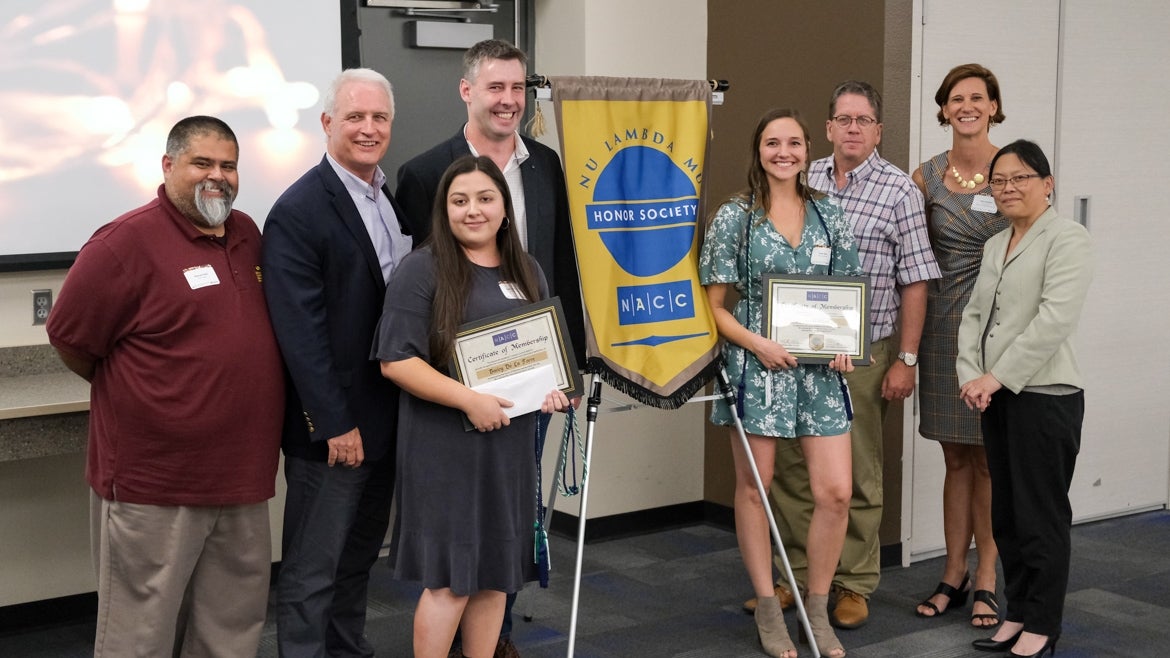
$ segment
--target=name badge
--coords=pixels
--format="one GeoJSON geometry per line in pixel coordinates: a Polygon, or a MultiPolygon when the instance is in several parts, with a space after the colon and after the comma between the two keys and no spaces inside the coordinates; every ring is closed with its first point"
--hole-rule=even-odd
{"type": "Polygon", "coordinates": [[[196,266],[184,269],[183,273],[186,278],[189,285],[192,290],[220,284],[220,282],[213,267],[209,265],[196,266]]]}
{"type": "Polygon", "coordinates": [[[499,286],[502,293],[506,298],[514,300],[527,300],[526,296],[520,288],[515,283],[508,281],[500,281],[499,286]]]}
{"type": "Polygon", "coordinates": [[[993,213],[997,212],[997,208],[992,196],[987,194],[978,194],[973,196],[971,206],[972,210],[987,213],[993,213]]]}
{"type": "Polygon", "coordinates": [[[831,260],[832,250],[829,246],[818,245],[813,247],[811,260],[813,265],[829,265],[831,260]]]}

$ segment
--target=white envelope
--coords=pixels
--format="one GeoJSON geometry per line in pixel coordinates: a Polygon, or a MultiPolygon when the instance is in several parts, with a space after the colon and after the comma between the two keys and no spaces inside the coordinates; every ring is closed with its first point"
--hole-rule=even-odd
{"type": "Polygon", "coordinates": [[[514,406],[503,409],[510,419],[533,411],[539,411],[547,394],[557,387],[554,367],[549,364],[524,371],[475,386],[471,389],[481,393],[491,394],[512,401],[514,406]]]}

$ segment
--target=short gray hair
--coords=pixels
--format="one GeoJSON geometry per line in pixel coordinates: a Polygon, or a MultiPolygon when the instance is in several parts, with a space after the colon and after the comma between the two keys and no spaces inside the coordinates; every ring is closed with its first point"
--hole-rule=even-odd
{"type": "Polygon", "coordinates": [[[323,99],[323,110],[326,115],[333,117],[336,107],[336,101],[338,93],[345,84],[357,82],[371,83],[379,85],[383,88],[389,98],[390,118],[393,119],[395,112],[395,103],[392,85],[386,77],[373,69],[365,68],[354,68],[344,70],[334,79],[327,90],[323,99]]]}
{"type": "Polygon", "coordinates": [[[865,97],[873,109],[878,123],[882,123],[882,98],[876,89],[868,83],[855,80],[850,80],[841,83],[835,88],[831,97],[829,112],[829,119],[836,114],[836,103],[840,96],[848,94],[859,95],[865,97]]]}

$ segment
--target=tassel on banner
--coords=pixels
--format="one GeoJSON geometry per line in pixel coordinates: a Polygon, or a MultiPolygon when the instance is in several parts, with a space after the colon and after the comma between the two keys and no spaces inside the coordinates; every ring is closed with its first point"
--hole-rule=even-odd
{"type": "Polygon", "coordinates": [[[537,99],[535,101],[535,112],[525,127],[528,134],[535,138],[543,136],[547,130],[541,102],[537,99]]]}

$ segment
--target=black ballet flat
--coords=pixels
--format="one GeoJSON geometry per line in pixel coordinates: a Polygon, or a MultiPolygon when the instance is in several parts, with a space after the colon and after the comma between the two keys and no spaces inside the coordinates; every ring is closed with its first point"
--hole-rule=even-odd
{"type": "Polygon", "coordinates": [[[1017,633],[1005,640],[1001,641],[996,641],[991,638],[983,638],[972,641],[972,645],[976,650],[988,652],[1001,652],[1009,650],[1016,642],[1023,632],[1022,627],[1017,633]]]}
{"type": "Polygon", "coordinates": [[[1055,634],[1048,637],[1048,639],[1038,652],[1028,655],[1018,654],[1012,651],[1007,654],[1008,658],[1043,658],[1044,655],[1050,651],[1052,656],[1054,656],[1057,641],[1059,638],[1059,634],[1055,634]]]}
{"type": "Polygon", "coordinates": [[[925,618],[940,617],[953,608],[960,608],[965,605],[970,592],[969,583],[969,573],[965,573],[958,589],[946,583],[940,581],[932,595],[918,605],[931,609],[935,614],[926,614],[916,609],[916,615],[925,618]],[[940,594],[948,597],[947,607],[941,610],[929,599],[940,594]]]}

